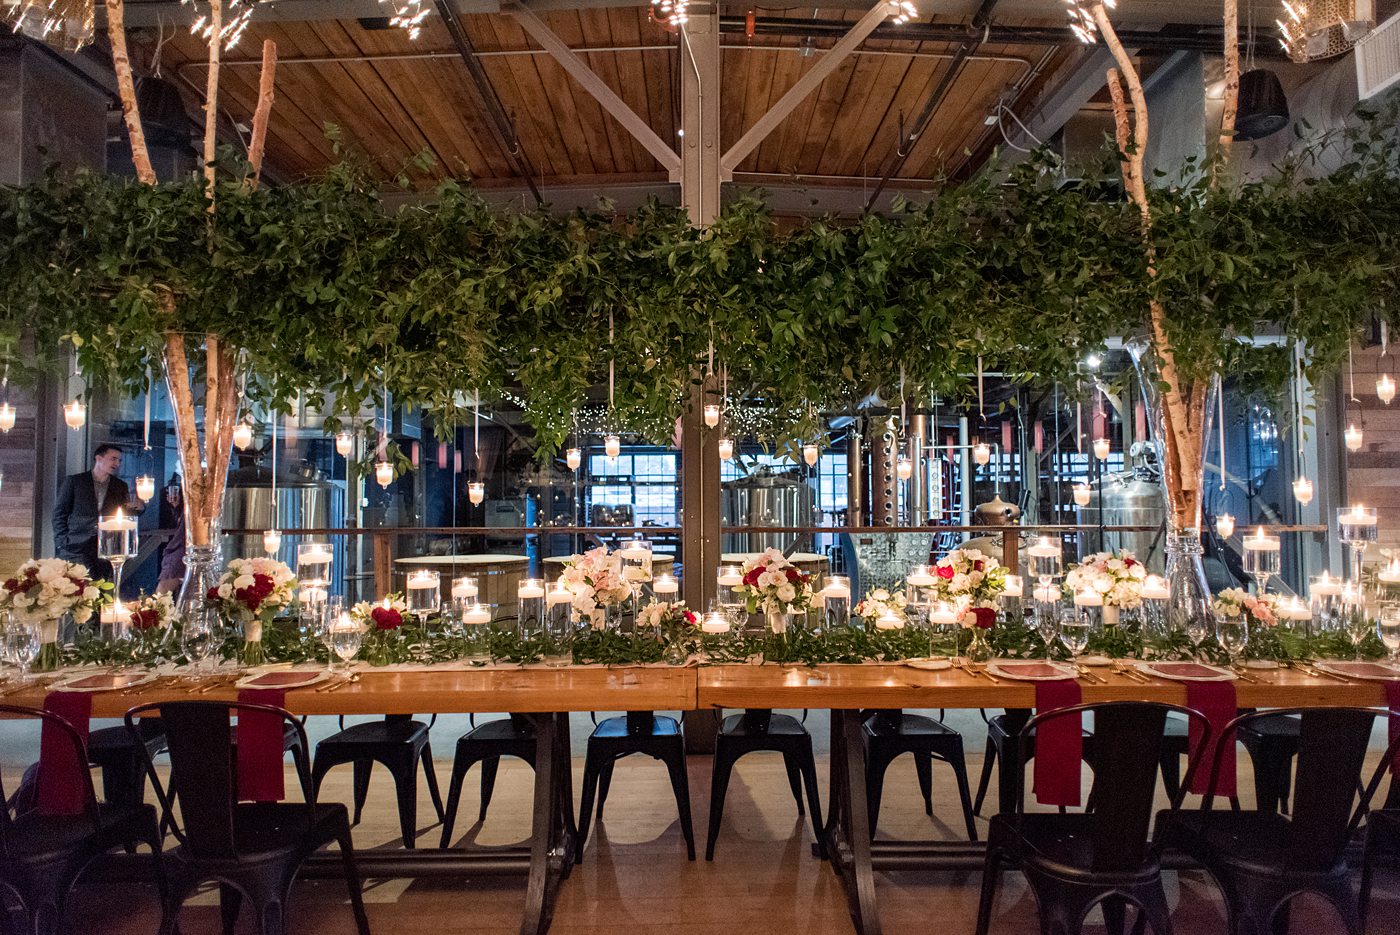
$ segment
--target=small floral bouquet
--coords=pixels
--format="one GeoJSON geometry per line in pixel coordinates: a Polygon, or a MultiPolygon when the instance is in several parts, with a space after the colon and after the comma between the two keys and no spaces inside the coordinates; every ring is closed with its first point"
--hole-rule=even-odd
{"type": "Polygon", "coordinates": [[[786,622],[782,615],[805,612],[812,601],[813,593],[810,575],[803,572],[792,563],[777,549],[769,548],[742,565],[742,582],[734,591],[745,596],[748,613],[764,612],[774,632],[785,632],[786,622]]]}
{"type": "Polygon", "coordinates": [[[1221,591],[1213,598],[1212,609],[1216,615],[1226,618],[1236,618],[1243,614],[1247,616],[1249,622],[1267,627],[1277,626],[1279,597],[1274,594],[1255,595],[1239,588],[1229,588],[1221,591]]]}
{"type": "Polygon", "coordinates": [[[407,604],[401,594],[395,593],[388,595],[378,602],[360,602],[352,606],[350,613],[351,620],[358,624],[361,630],[391,631],[399,629],[404,623],[407,613],[407,604]]]}
{"type": "Polygon", "coordinates": [[[1087,589],[1102,595],[1104,608],[1133,609],[1141,606],[1143,586],[1147,575],[1146,567],[1129,551],[1121,550],[1117,552],[1102,552],[1091,554],[1066,572],[1064,588],[1071,595],[1087,589]]]}
{"type": "Polygon", "coordinates": [[[974,626],[984,629],[990,628],[995,622],[999,599],[1006,586],[1006,570],[998,561],[975,549],[954,549],[941,558],[933,568],[935,581],[931,589],[936,600],[959,608],[962,612],[960,620],[965,627],[974,626]]]}
{"type": "Polygon", "coordinates": [[[85,566],[57,558],[27,560],[19,567],[14,575],[0,584],[0,611],[8,611],[20,622],[38,624],[40,651],[34,665],[34,671],[47,671],[59,666],[59,657],[57,643],[59,621],[67,614],[71,614],[75,623],[86,623],[103,601],[103,591],[111,589],[111,583],[92,581],[85,566]]]}
{"type": "Polygon", "coordinates": [[[688,641],[700,623],[698,616],[688,608],[685,602],[658,602],[654,601],[640,610],[637,616],[636,625],[638,631],[647,630],[654,631],[665,647],[667,660],[674,663],[683,663],[689,655],[688,641]]]}
{"type": "Polygon", "coordinates": [[[905,621],[906,617],[907,597],[901,592],[892,593],[882,587],[870,591],[853,609],[855,615],[866,620],[869,625],[874,626],[880,617],[891,615],[905,621]]]}
{"type": "Polygon", "coordinates": [[[572,604],[576,618],[588,621],[595,630],[604,627],[606,608],[619,605],[632,595],[632,588],[623,575],[620,558],[616,552],[611,552],[603,545],[579,555],[573,555],[566,563],[560,580],[573,594],[572,604]]]}
{"type": "Polygon", "coordinates": [[[245,665],[260,665],[265,659],[262,643],[262,631],[264,624],[270,623],[277,613],[291,604],[298,581],[286,563],[267,557],[231,560],[216,586],[206,594],[207,602],[226,618],[242,625],[244,637],[244,647],[241,657],[245,665]]]}
{"type": "Polygon", "coordinates": [[[142,595],[130,608],[130,625],[133,630],[142,632],[167,629],[175,617],[174,602],[170,593],[161,593],[152,595],[142,595]]]}

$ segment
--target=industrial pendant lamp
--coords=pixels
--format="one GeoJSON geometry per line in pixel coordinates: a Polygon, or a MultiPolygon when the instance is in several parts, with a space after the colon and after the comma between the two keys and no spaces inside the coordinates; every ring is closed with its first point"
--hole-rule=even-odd
{"type": "Polygon", "coordinates": [[[1277,75],[1272,71],[1265,69],[1255,69],[1244,72],[1240,77],[1239,82],[1235,140],[1257,140],[1271,135],[1285,128],[1289,120],[1289,111],[1285,93],[1277,75]]]}

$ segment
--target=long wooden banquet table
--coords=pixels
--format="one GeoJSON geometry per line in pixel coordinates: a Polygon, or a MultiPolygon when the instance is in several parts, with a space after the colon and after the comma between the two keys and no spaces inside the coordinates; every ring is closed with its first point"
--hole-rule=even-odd
{"type": "MultiPolygon", "coordinates": [[[[528,715],[537,727],[533,822],[529,844],[521,847],[376,851],[358,853],[363,876],[397,877],[520,874],[528,878],[522,935],[542,935],[549,926],[557,889],[572,867],[574,827],[568,716],[571,712],[747,708],[828,709],[831,714],[830,798],[824,834],[827,853],[845,888],[855,929],[862,935],[881,933],[873,874],[878,869],[975,869],[982,865],[983,847],[973,842],[871,842],[865,792],[865,754],[860,714],[867,709],[934,708],[1033,708],[1036,699],[1033,682],[995,681],[957,669],[930,672],[895,664],[825,666],[729,665],[706,667],[637,667],[489,668],[477,670],[361,671],[359,680],[330,691],[316,692],[315,686],[286,692],[286,708],[296,715],[428,714],[504,712],[528,715]]],[[[1240,707],[1383,706],[1386,701],[1381,683],[1312,677],[1292,669],[1278,669],[1235,684],[1240,707]]],[[[1148,684],[1103,669],[1097,671],[1105,684],[1080,679],[1083,702],[1142,700],[1185,704],[1185,685],[1153,678],[1148,684]]],[[[93,717],[118,717],[134,705],[158,701],[236,698],[232,687],[192,696],[182,689],[152,688],[127,694],[107,692],[94,696],[93,717]]],[[[339,860],[323,856],[307,867],[308,875],[336,875],[339,860]]],[[[43,689],[7,696],[8,703],[41,705],[43,689]]]]}

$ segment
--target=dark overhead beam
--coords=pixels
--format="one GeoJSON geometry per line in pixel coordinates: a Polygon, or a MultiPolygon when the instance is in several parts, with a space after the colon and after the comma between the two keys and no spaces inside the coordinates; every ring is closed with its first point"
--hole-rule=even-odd
{"type": "Polygon", "coordinates": [[[534,169],[521,147],[513,125],[502,104],[450,0],[434,0],[436,8],[450,36],[472,79],[472,86],[479,103],[487,115],[487,123],[494,139],[508,163],[528,187],[538,204],[545,203],[536,184],[534,169]]]}

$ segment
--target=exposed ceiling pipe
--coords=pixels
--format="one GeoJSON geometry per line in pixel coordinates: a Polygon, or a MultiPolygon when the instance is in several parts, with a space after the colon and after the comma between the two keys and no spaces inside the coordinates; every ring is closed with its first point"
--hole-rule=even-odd
{"type": "MultiPolygon", "coordinates": [[[[994,137],[1005,132],[1000,123],[1003,115],[998,111],[996,125],[987,127],[972,146],[968,148],[955,169],[949,175],[950,179],[964,178],[986,161],[988,153],[995,144],[994,137]]],[[[1033,68],[1022,74],[1018,80],[1005,92],[1000,100],[1008,108],[1014,108],[1036,80],[1044,71],[1057,54],[1057,50],[1052,48],[1046,50],[1033,68]]]]}
{"type": "MultiPolygon", "coordinates": [[[[1070,30],[1062,27],[992,24],[976,27],[954,23],[909,23],[899,26],[887,23],[878,27],[869,38],[897,42],[926,42],[959,43],[971,40],[993,44],[1075,46],[1078,41],[1070,30]]],[[[1192,24],[1171,24],[1157,30],[1119,29],[1118,34],[1126,47],[1153,50],[1219,52],[1223,42],[1219,26],[1203,26],[1192,24]]],[[[850,22],[837,20],[760,17],[754,21],[755,36],[838,37],[850,29],[850,22]]],[[[722,33],[745,33],[745,18],[728,16],[720,19],[722,33]]],[[[1255,57],[1281,58],[1283,54],[1270,50],[1262,42],[1255,57]]],[[[1242,34],[1242,43],[1249,38],[1242,34]]]]}
{"type": "Polygon", "coordinates": [[[507,161],[526,184],[538,204],[545,203],[534,180],[535,171],[521,148],[513,126],[490,81],[471,41],[462,25],[450,0],[435,0],[435,5],[459,55],[468,69],[478,101],[487,114],[492,135],[507,161]]]}
{"type": "Polygon", "coordinates": [[[992,12],[999,0],[983,0],[972,18],[972,27],[979,33],[980,37],[964,39],[955,51],[954,56],[908,131],[887,161],[886,169],[870,196],[865,208],[866,212],[870,211],[891,177],[898,173],[907,160],[914,146],[961,72],[968,58],[982,43],[987,30],[992,12]]]}

